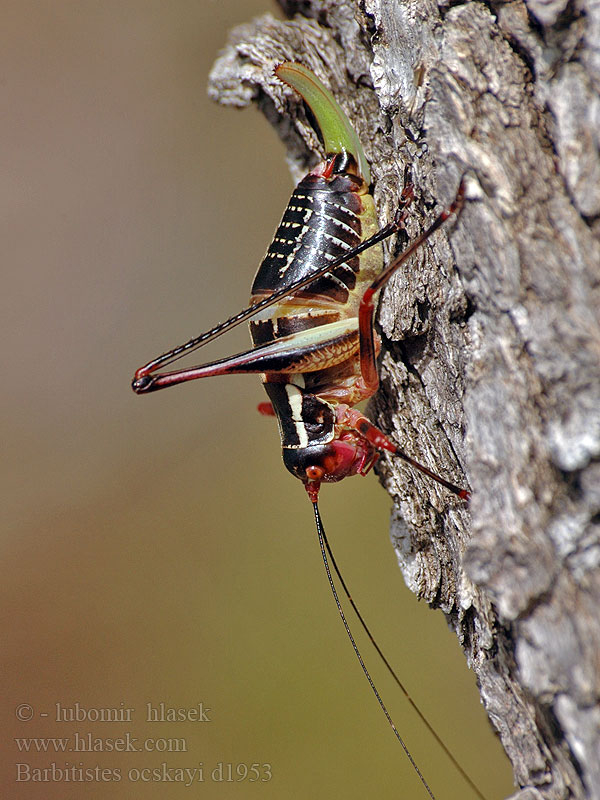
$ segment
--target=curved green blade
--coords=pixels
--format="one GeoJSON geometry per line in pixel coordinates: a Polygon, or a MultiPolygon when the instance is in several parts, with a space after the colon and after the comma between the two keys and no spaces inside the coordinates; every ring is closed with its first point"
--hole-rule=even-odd
{"type": "Polygon", "coordinates": [[[310,70],[299,63],[285,62],[276,67],[275,74],[300,94],[311,110],[315,117],[320,128],[327,154],[341,153],[345,151],[351,154],[357,163],[360,175],[364,178],[366,184],[370,184],[370,169],[360,142],[346,115],[330,92],[310,70]]]}

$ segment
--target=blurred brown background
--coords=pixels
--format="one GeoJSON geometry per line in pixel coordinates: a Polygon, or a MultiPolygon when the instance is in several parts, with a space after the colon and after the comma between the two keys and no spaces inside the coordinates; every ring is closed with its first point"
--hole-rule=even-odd
{"type": "MultiPolygon", "coordinates": [[[[135,397],[128,387],[134,368],[244,306],[252,277],[292,189],[282,147],[257,111],[238,113],[209,104],[205,89],[209,68],[230,27],[271,8],[266,0],[154,2],[150,0],[88,2],[7,0],[3,5],[0,55],[3,132],[2,165],[2,331],[4,407],[2,417],[2,580],[4,721],[2,796],[8,798],[295,798],[424,796],[359,671],[328,591],[305,492],[282,467],[276,425],[254,410],[264,397],[256,377],[216,378],[147,397],[135,397]],[[186,753],[19,753],[13,737],[70,737],[76,731],[110,739],[125,735],[186,739],[186,753]],[[16,761],[36,767],[71,764],[121,770],[121,781],[16,783],[16,761]],[[132,723],[56,723],[55,703],[67,706],[137,708],[132,723]],[[127,771],[162,765],[204,768],[204,783],[129,782],[127,771]],[[210,722],[145,723],[145,703],[210,708],[210,722]],[[209,773],[218,763],[271,765],[271,782],[214,782],[209,773]],[[31,721],[17,721],[14,709],[25,702],[34,709],[31,721]]],[[[492,799],[510,791],[509,770],[480,707],[473,681],[440,613],[431,613],[404,589],[388,537],[389,501],[372,476],[323,489],[322,513],[341,567],[362,611],[416,699],[492,799]]],[[[363,643],[363,650],[395,719],[439,798],[467,797],[467,793],[363,643]]],[[[245,329],[220,341],[206,357],[225,355],[248,345],[245,329]]]]}

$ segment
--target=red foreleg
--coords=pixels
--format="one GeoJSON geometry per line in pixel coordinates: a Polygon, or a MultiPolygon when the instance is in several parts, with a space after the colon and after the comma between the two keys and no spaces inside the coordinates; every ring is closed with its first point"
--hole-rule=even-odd
{"type": "Polygon", "coordinates": [[[390,440],[372,423],[362,413],[355,409],[343,405],[339,405],[337,411],[337,420],[339,424],[347,426],[357,431],[364,438],[379,450],[386,450],[392,453],[397,453],[397,446],[390,440]]]}
{"type": "Polygon", "coordinates": [[[275,412],[272,403],[264,401],[258,404],[257,409],[261,415],[275,417],[275,412]]]}
{"type": "MultiPolygon", "coordinates": [[[[373,327],[374,296],[408,258],[453,214],[459,211],[463,204],[465,187],[463,179],[460,184],[456,197],[450,206],[439,215],[428,229],[405,249],[397,258],[388,265],[365,292],[361,300],[359,308],[360,356],[361,373],[364,381],[372,394],[377,390],[379,381],[377,369],[373,327]]],[[[401,202],[401,210],[406,206],[412,196],[412,185],[403,194],[401,202]],[[408,200],[403,196],[407,191],[408,200]]],[[[407,212],[402,211],[401,220],[407,212]]]]}
{"type": "Polygon", "coordinates": [[[442,485],[462,499],[468,501],[470,497],[470,492],[455,485],[435,473],[409,456],[396,445],[381,431],[363,415],[359,411],[348,407],[338,406],[338,422],[355,430],[376,448],[380,450],[385,450],[399,457],[421,472],[442,485]]]}

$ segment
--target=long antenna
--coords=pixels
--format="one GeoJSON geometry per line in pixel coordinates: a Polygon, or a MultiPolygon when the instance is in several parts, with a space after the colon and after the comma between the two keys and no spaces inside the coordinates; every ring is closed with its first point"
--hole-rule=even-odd
{"type": "Polygon", "coordinates": [[[436,800],[436,798],[395,725],[366,667],[346,619],[335,587],[326,554],[330,550],[322,523],[316,499],[312,501],[319,542],[323,561],[332,593],[345,629],[361,667],[378,702],[405,754],[431,799],[436,800]]]}
{"type": "MultiPolygon", "coordinates": [[[[419,707],[410,695],[376,641],[351,595],[337,564],[321,522],[321,529],[325,546],[332,565],[346,596],[354,611],[356,616],[376,651],[396,683],[415,712],[458,772],[473,791],[481,800],[488,800],[483,793],[469,776],[441,738],[419,707]]],[[[317,524],[319,530],[320,515],[317,524]]]]}

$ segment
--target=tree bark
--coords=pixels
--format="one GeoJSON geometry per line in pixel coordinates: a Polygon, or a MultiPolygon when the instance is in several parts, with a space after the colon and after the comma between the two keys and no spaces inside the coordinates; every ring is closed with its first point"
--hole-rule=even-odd
{"type": "Polygon", "coordinates": [[[513,764],[519,798],[600,798],[600,245],[600,3],[596,0],[539,0],[455,4],[423,0],[346,0],[281,0],[288,22],[267,15],[235,30],[211,74],[210,92],[221,103],[240,106],[256,102],[287,143],[291,168],[298,178],[323,150],[297,98],[273,77],[273,66],[284,60],[301,61],[329,85],[355,126],[372,166],[374,192],[382,224],[394,216],[407,168],[417,194],[407,232],[412,239],[454,195],[461,176],[466,173],[468,199],[459,218],[430,240],[383,292],[379,316],[383,342],[380,392],[371,407],[371,417],[411,455],[460,485],[468,481],[474,494],[468,508],[397,460],[383,459],[378,473],[396,502],[391,534],[406,583],[418,595],[446,613],[477,676],[483,702],[513,764]]]}

